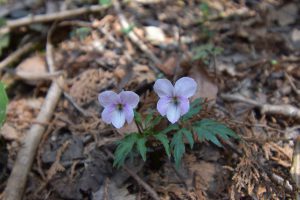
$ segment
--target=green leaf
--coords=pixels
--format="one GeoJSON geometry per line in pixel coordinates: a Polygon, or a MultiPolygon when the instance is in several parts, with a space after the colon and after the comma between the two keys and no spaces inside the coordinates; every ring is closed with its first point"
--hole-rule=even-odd
{"type": "Polygon", "coordinates": [[[194,144],[194,140],[193,135],[191,131],[185,128],[184,128],[181,130],[187,139],[190,145],[191,150],[192,149],[194,144]]]}
{"type": "Polygon", "coordinates": [[[200,121],[196,122],[192,125],[200,140],[206,140],[210,141],[216,145],[221,147],[222,145],[218,139],[217,136],[221,137],[222,139],[227,140],[231,137],[235,138],[239,138],[234,131],[229,128],[223,124],[220,123],[216,121],[208,119],[203,119],[200,121]]]}
{"type": "Polygon", "coordinates": [[[176,132],[173,137],[172,139],[171,146],[171,147],[173,150],[174,159],[177,167],[178,167],[180,162],[182,158],[184,153],[185,153],[185,147],[182,136],[183,136],[182,133],[183,133],[181,129],[180,131],[176,132]]]}
{"type": "Polygon", "coordinates": [[[170,150],[168,137],[164,134],[160,132],[159,134],[154,135],[154,137],[162,143],[165,149],[166,153],[170,159],[171,153],[170,155],[170,150]]]}
{"type": "Polygon", "coordinates": [[[7,25],[6,24],[6,19],[1,17],[0,20],[0,27],[7,25]]]}
{"type": "Polygon", "coordinates": [[[148,126],[152,120],[153,118],[153,111],[150,111],[147,115],[145,119],[145,124],[144,122],[145,126],[148,126]]]}
{"type": "Polygon", "coordinates": [[[113,166],[119,167],[124,164],[124,162],[126,158],[131,151],[134,145],[138,138],[138,133],[133,133],[129,135],[125,137],[125,138],[118,142],[118,145],[115,151],[115,157],[114,161],[113,166]]]}
{"type": "Polygon", "coordinates": [[[222,147],[222,145],[219,141],[214,134],[208,134],[210,135],[206,135],[206,139],[210,141],[216,145],[220,147],[222,147]]]}
{"type": "Polygon", "coordinates": [[[171,131],[176,130],[180,129],[178,128],[180,127],[176,124],[172,124],[168,126],[168,127],[158,133],[162,134],[166,134],[171,131]]]}
{"type": "Polygon", "coordinates": [[[137,143],[137,149],[140,154],[141,155],[143,160],[146,161],[146,155],[147,149],[145,143],[146,145],[146,138],[142,137],[144,138],[140,138],[138,139],[136,145],[137,143]]]}
{"type": "Polygon", "coordinates": [[[184,115],[182,116],[182,120],[185,121],[191,118],[197,114],[199,113],[202,108],[201,103],[202,103],[202,99],[200,98],[198,98],[191,103],[189,111],[184,115]]]}
{"type": "Polygon", "coordinates": [[[161,116],[157,116],[150,124],[148,128],[152,129],[153,128],[157,125],[159,124],[162,119],[162,117],[161,116]]]}
{"type": "Polygon", "coordinates": [[[2,54],[2,50],[7,47],[8,47],[10,39],[9,35],[7,34],[1,35],[0,33],[0,57],[2,54]]]}
{"type": "Polygon", "coordinates": [[[98,0],[99,4],[102,5],[110,5],[111,4],[111,0],[98,0]]]}
{"type": "Polygon", "coordinates": [[[81,41],[85,39],[91,32],[92,29],[88,27],[81,27],[79,28],[74,29],[71,33],[70,32],[71,37],[78,37],[81,41]]]}
{"type": "Polygon", "coordinates": [[[140,114],[141,113],[139,113],[135,111],[134,112],[134,118],[137,123],[141,125],[142,125],[142,118],[140,114]]]}
{"type": "Polygon", "coordinates": [[[0,83],[0,127],[2,126],[6,118],[6,113],[8,102],[8,98],[6,93],[4,84],[1,81],[0,83]]]}

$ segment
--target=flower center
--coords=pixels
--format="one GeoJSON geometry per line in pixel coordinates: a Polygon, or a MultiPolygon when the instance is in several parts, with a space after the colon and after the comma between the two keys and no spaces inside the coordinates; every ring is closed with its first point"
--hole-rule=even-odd
{"type": "Polygon", "coordinates": [[[173,103],[177,106],[179,104],[179,100],[177,96],[174,96],[173,99],[173,103]]]}
{"type": "Polygon", "coordinates": [[[117,104],[116,108],[117,106],[117,110],[122,111],[124,106],[122,105],[124,104],[117,104]]]}

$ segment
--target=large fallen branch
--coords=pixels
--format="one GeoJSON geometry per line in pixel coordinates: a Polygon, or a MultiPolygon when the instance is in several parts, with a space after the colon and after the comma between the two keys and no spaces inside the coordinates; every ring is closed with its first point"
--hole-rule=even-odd
{"type": "Polygon", "coordinates": [[[239,94],[221,94],[221,96],[224,100],[231,101],[237,101],[249,104],[259,108],[263,114],[275,114],[282,115],[288,117],[293,117],[299,119],[300,119],[300,109],[297,108],[293,106],[287,104],[279,105],[263,104],[257,101],[250,99],[248,99],[239,94]]]}
{"type": "MultiPolygon", "coordinates": [[[[12,171],[9,178],[4,192],[3,199],[6,200],[21,200],[27,180],[27,176],[31,168],[36,152],[38,146],[42,137],[46,127],[40,124],[33,124],[29,131],[27,133],[24,141],[19,151],[12,171]]],[[[36,120],[37,121],[43,123],[48,123],[52,117],[56,106],[62,93],[62,91],[58,84],[62,84],[62,77],[61,77],[54,81],[53,81],[43,104],[36,120]]],[[[52,46],[49,40],[51,35],[51,31],[49,31],[46,50],[47,58],[47,62],[49,66],[49,72],[54,74],[54,64],[53,59],[52,46]]]]}

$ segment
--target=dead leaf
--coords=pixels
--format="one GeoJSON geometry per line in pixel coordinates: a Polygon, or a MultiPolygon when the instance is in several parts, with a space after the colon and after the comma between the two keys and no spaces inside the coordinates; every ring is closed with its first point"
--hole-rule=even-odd
{"type": "Polygon", "coordinates": [[[136,198],[136,196],[129,193],[126,187],[126,185],[121,186],[123,187],[118,187],[116,183],[112,181],[107,181],[106,180],[107,184],[103,185],[99,188],[99,190],[94,193],[93,194],[93,199],[96,200],[101,200],[107,198],[105,199],[116,200],[124,200],[122,199],[131,200],[135,200],[136,198]]]}
{"type": "Polygon", "coordinates": [[[275,9],[271,10],[270,14],[269,14],[268,18],[273,21],[277,21],[280,26],[286,26],[295,23],[298,15],[298,8],[296,4],[294,3],[290,3],[286,5],[285,5],[279,9],[275,9]]]}
{"type": "Polygon", "coordinates": [[[159,65],[157,65],[158,68],[164,72],[167,76],[171,76],[174,75],[175,68],[176,66],[177,58],[174,56],[169,57],[164,63],[163,63],[159,65]]]}
{"type": "Polygon", "coordinates": [[[12,126],[7,123],[5,123],[1,129],[0,131],[0,135],[6,140],[12,141],[13,140],[19,141],[21,139],[22,135],[12,126]]]}
{"type": "MultiPolygon", "coordinates": [[[[16,75],[24,76],[25,75],[30,75],[34,74],[35,75],[39,75],[39,74],[43,75],[47,73],[47,69],[45,61],[45,59],[43,56],[39,55],[36,54],[26,59],[19,64],[16,68],[16,75]]],[[[39,82],[38,81],[30,80],[26,80],[25,82],[31,85],[35,85],[39,82]]]]}
{"type": "Polygon", "coordinates": [[[147,26],[146,28],[145,26],[146,38],[146,39],[150,41],[152,44],[156,44],[157,45],[165,42],[166,38],[165,34],[161,28],[154,26],[147,26]]]}
{"type": "Polygon", "coordinates": [[[209,100],[215,100],[217,96],[218,91],[218,87],[217,86],[213,80],[206,71],[203,66],[199,65],[194,65],[189,72],[189,76],[193,78],[197,82],[198,86],[196,93],[192,98],[192,99],[201,98],[206,98],[209,100]]]}

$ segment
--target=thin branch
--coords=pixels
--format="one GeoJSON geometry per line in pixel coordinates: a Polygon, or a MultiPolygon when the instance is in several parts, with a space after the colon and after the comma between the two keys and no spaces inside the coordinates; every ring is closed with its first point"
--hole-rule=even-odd
{"type": "Polygon", "coordinates": [[[23,26],[27,26],[33,24],[39,23],[43,23],[60,20],[82,15],[88,13],[95,12],[99,12],[104,10],[110,7],[110,5],[91,5],[93,6],[89,6],[81,8],[70,10],[66,10],[64,11],[47,14],[36,15],[32,16],[28,16],[20,19],[12,20],[8,20],[5,27],[1,28],[0,30],[0,34],[3,34],[8,33],[13,29],[23,26]]]}
{"type": "MultiPolygon", "coordinates": [[[[294,148],[293,157],[292,165],[290,171],[290,173],[292,177],[295,182],[297,187],[300,188],[300,137],[299,135],[296,139],[294,148]]],[[[299,200],[300,200],[300,195],[297,191],[296,195],[296,199],[299,200]]]]}
{"type": "Polygon", "coordinates": [[[26,44],[20,48],[15,51],[10,55],[0,62],[0,71],[4,68],[6,67],[17,60],[24,54],[31,50],[37,43],[36,41],[34,42],[30,42],[26,44]]]}
{"type": "Polygon", "coordinates": [[[15,74],[18,78],[26,80],[34,81],[45,80],[51,80],[60,76],[64,74],[63,73],[62,71],[55,71],[57,72],[49,73],[42,73],[38,74],[23,72],[16,72],[15,74]]]}
{"type": "Polygon", "coordinates": [[[297,89],[297,88],[293,81],[292,80],[292,79],[288,73],[286,71],[285,75],[291,86],[293,90],[296,94],[300,96],[300,89],[297,89]]]}
{"type": "Polygon", "coordinates": [[[224,100],[231,101],[237,101],[249,104],[260,108],[262,113],[265,114],[277,114],[282,115],[288,117],[293,117],[299,119],[300,119],[300,109],[297,108],[293,106],[287,104],[279,105],[263,104],[258,102],[254,100],[248,99],[239,94],[221,94],[221,96],[224,100]]]}
{"type": "MultiPolygon", "coordinates": [[[[22,199],[25,186],[26,186],[27,176],[31,168],[38,146],[45,131],[46,127],[42,125],[34,123],[26,135],[22,146],[19,151],[12,171],[7,183],[4,193],[4,200],[20,200],[22,199]]],[[[62,91],[56,81],[53,81],[43,104],[36,120],[42,123],[48,123],[52,117],[56,106],[62,93],[62,91]]],[[[47,61],[49,68],[50,73],[55,73],[54,69],[53,55],[51,45],[49,49],[50,40],[48,40],[46,49],[47,61]]],[[[48,39],[50,38],[51,32],[50,30],[48,34],[48,39]]],[[[62,81],[62,79],[57,79],[57,81],[62,81]]]]}

